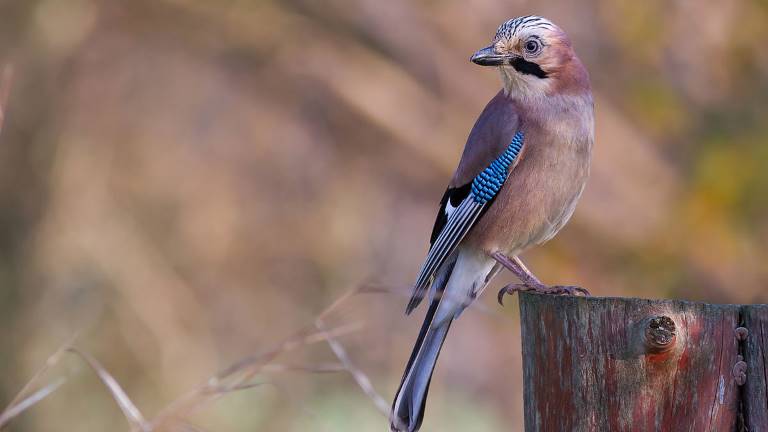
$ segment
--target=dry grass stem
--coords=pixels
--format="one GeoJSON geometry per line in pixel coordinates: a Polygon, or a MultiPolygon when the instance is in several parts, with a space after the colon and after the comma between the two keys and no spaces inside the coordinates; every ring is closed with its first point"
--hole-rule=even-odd
{"type": "Polygon", "coordinates": [[[10,409],[12,406],[17,404],[20,400],[24,398],[29,391],[34,385],[49,369],[57,364],[63,355],[72,345],[77,338],[78,334],[75,334],[47,359],[45,363],[22,388],[19,392],[9,404],[9,406],[5,409],[10,409]]]}
{"type": "Polygon", "coordinates": [[[327,363],[329,364],[307,365],[299,365],[277,364],[269,364],[263,367],[262,372],[267,373],[294,372],[295,371],[317,373],[333,373],[346,371],[345,365],[338,363],[327,363]]]}
{"type": "Polygon", "coordinates": [[[93,356],[72,346],[75,336],[48,358],[45,364],[30,380],[0,415],[0,427],[56,390],[66,380],[60,379],[30,394],[30,390],[49,369],[58,362],[65,352],[73,353],[89,365],[106,387],[126,418],[132,431],[147,432],[166,430],[198,431],[202,430],[187,422],[184,418],[197,408],[230,393],[254,388],[267,383],[251,381],[256,375],[294,371],[316,373],[349,372],[382,413],[388,416],[388,407],[383,398],[377,394],[367,376],[352,364],[346,352],[336,338],[359,330],[363,323],[351,323],[328,329],[322,320],[335,311],[347,300],[356,294],[364,292],[382,292],[375,288],[362,286],[347,292],[319,314],[314,327],[304,328],[272,349],[257,355],[247,356],[211,378],[206,382],[174,401],[163,409],[152,420],[147,420],[117,381],[93,356]],[[319,342],[327,342],[341,362],[310,365],[297,365],[273,363],[275,358],[290,351],[319,342]]]}
{"type": "Polygon", "coordinates": [[[9,407],[0,414],[0,430],[12,419],[39,402],[59,388],[67,380],[64,378],[59,378],[50,384],[38,390],[27,397],[16,403],[9,405],[9,407]]]}
{"type": "Polygon", "coordinates": [[[4,410],[0,414],[0,428],[7,424],[10,420],[46,397],[58,388],[63,382],[58,383],[58,380],[53,383],[48,385],[41,389],[36,391],[31,396],[29,393],[43,375],[59,362],[62,356],[72,345],[78,334],[74,335],[47,359],[45,363],[22,388],[15,396],[4,410]]]}
{"type": "Polygon", "coordinates": [[[131,431],[149,432],[153,430],[141,413],[112,375],[108,373],[104,367],[94,358],[90,355],[73,347],[71,347],[66,350],[75,354],[85,361],[96,373],[97,375],[109,390],[113,398],[120,408],[131,426],[131,431]]]}
{"type": "MultiPolygon", "coordinates": [[[[389,418],[390,412],[389,405],[385,399],[376,392],[370,380],[365,373],[354,365],[343,346],[331,335],[328,335],[326,339],[330,347],[336,356],[346,369],[352,376],[363,391],[373,402],[376,407],[385,417],[389,418]]],[[[321,319],[317,319],[315,323],[319,330],[325,330],[325,324],[321,319]]]]}
{"type": "MultiPolygon", "coordinates": [[[[405,298],[410,298],[413,292],[413,288],[409,286],[404,287],[388,286],[377,284],[368,284],[363,286],[354,294],[367,294],[371,293],[380,294],[390,294],[405,298]]],[[[482,313],[490,315],[499,315],[499,308],[492,308],[481,302],[475,301],[470,304],[469,308],[482,313]]],[[[489,286],[485,285],[477,294],[477,298],[481,297],[481,293],[489,286]]],[[[452,296],[461,301],[464,301],[457,296],[452,296]]],[[[320,317],[322,320],[323,316],[320,317]]]]}
{"type": "Polygon", "coordinates": [[[242,374],[243,378],[241,382],[251,377],[260,372],[263,367],[280,355],[303,346],[326,341],[328,337],[336,337],[357,331],[362,328],[362,323],[352,323],[341,326],[329,331],[312,332],[305,330],[281,343],[277,348],[258,355],[247,357],[237,362],[220,373],[216,377],[212,378],[212,382],[221,382],[235,375],[242,374]]]}
{"type": "MultiPolygon", "coordinates": [[[[362,323],[351,323],[334,328],[330,330],[325,329],[318,331],[313,327],[303,329],[281,343],[273,349],[257,355],[248,356],[228,367],[202,385],[179,398],[167,406],[152,420],[151,425],[153,429],[160,428],[168,424],[178,422],[202,405],[210,402],[228,393],[254,387],[249,381],[256,375],[270,371],[278,371],[289,370],[286,366],[270,365],[275,358],[287,352],[301,347],[341,336],[358,330],[362,327],[362,323]]],[[[365,289],[364,285],[350,290],[344,294],[318,315],[318,320],[328,316],[336,310],[351,297],[365,289]]],[[[297,369],[303,371],[321,373],[344,370],[348,370],[347,366],[343,364],[325,368],[316,366],[297,369]]]]}
{"type": "Polygon", "coordinates": [[[14,72],[13,66],[10,64],[6,64],[0,71],[0,132],[2,132],[3,125],[5,120],[7,103],[9,98],[14,72]]]}
{"type": "MultiPolygon", "coordinates": [[[[336,327],[330,331],[315,331],[303,330],[283,342],[273,349],[258,355],[249,356],[237,362],[210,379],[205,383],[179,398],[162,410],[151,422],[151,426],[156,429],[178,421],[205,404],[213,401],[228,393],[251,388],[263,384],[248,382],[257,374],[264,373],[273,360],[280,355],[303,346],[326,341],[327,337],[338,337],[359,330],[362,326],[359,322],[336,327]]],[[[311,367],[305,367],[303,371],[314,372],[311,367]]],[[[281,369],[279,365],[275,369],[281,369]]]]}

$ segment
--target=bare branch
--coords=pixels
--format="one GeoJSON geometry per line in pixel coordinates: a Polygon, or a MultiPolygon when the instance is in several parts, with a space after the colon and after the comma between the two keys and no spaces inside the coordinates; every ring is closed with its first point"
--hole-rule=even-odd
{"type": "Polygon", "coordinates": [[[66,350],[75,354],[85,361],[95,372],[108,389],[125,416],[129,423],[132,431],[150,432],[152,429],[151,425],[146,421],[141,413],[112,375],[108,373],[104,367],[94,358],[90,355],[73,347],[71,347],[66,350]]]}
{"type": "Polygon", "coordinates": [[[316,320],[322,320],[332,313],[348,300],[355,295],[363,291],[366,287],[366,285],[361,285],[351,289],[344,294],[335,301],[322,312],[320,314],[316,320]]]}
{"type": "Polygon", "coordinates": [[[335,337],[357,331],[362,327],[362,323],[353,323],[337,327],[329,331],[311,332],[304,330],[280,344],[277,348],[255,356],[249,356],[237,362],[217,375],[213,380],[218,381],[222,381],[238,373],[245,372],[246,379],[251,377],[257,373],[265,365],[281,354],[306,345],[326,341],[328,337],[335,337]]]}
{"type": "MultiPolygon", "coordinates": [[[[390,294],[401,297],[410,298],[412,294],[412,287],[406,287],[388,286],[381,284],[368,283],[360,286],[360,288],[354,294],[390,294]]],[[[498,308],[491,308],[479,301],[476,301],[471,303],[469,307],[476,311],[489,315],[500,315],[498,308]]],[[[479,293],[478,291],[477,298],[489,286],[485,285],[479,293]]],[[[461,300],[457,295],[452,295],[451,298],[455,298],[459,301],[463,301],[463,297],[461,300]]],[[[321,319],[324,318],[321,314],[321,319]]]]}
{"type": "Polygon", "coordinates": [[[346,352],[335,338],[359,330],[363,323],[352,323],[329,329],[325,327],[322,319],[337,310],[346,300],[359,293],[378,292],[378,289],[363,285],[347,292],[334,302],[319,315],[314,326],[302,330],[285,340],[273,349],[257,355],[251,355],[235,363],[166,407],[151,421],[146,420],[142,414],[117,381],[93,356],[72,346],[76,337],[74,336],[53,354],[0,415],[0,427],[50,394],[63,384],[64,379],[60,379],[27,396],[34,384],[54,365],[59,361],[64,352],[71,352],[87,363],[105,385],[128,421],[132,431],[150,432],[169,426],[175,430],[193,431],[200,429],[184,420],[184,416],[204,403],[210,402],[232,392],[250,389],[268,383],[250,381],[258,374],[298,371],[316,373],[350,372],[360,386],[373,400],[379,410],[388,416],[388,408],[385,401],[375,391],[368,378],[352,364],[346,352]],[[275,358],[289,351],[319,342],[328,342],[341,363],[310,365],[293,365],[272,363],[275,358]]]}
{"type": "Polygon", "coordinates": [[[40,389],[17,403],[13,403],[5,410],[0,415],[0,430],[12,419],[39,402],[59,388],[67,380],[64,378],[59,378],[52,383],[40,389]]]}
{"type": "Polygon", "coordinates": [[[0,131],[1,133],[5,119],[7,103],[9,98],[14,72],[13,66],[10,63],[3,66],[0,70],[0,131]]]}
{"type": "Polygon", "coordinates": [[[309,366],[301,365],[275,364],[271,364],[265,365],[262,369],[262,373],[269,373],[290,372],[295,371],[315,373],[334,373],[346,371],[345,365],[338,363],[329,363],[327,364],[321,364],[309,366]]]}
{"type": "Polygon", "coordinates": [[[72,346],[78,335],[75,334],[55,352],[47,359],[45,363],[22,388],[14,397],[8,405],[0,414],[0,428],[2,428],[8,421],[44,398],[57,389],[63,382],[56,384],[50,384],[28,396],[31,389],[49,369],[58,363],[64,353],[72,346]]]}
{"type": "Polygon", "coordinates": [[[6,410],[15,405],[22,399],[23,399],[36,382],[52,367],[58,363],[62,356],[72,345],[79,335],[75,334],[70,337],[71,338],[60,347],[47,359],[45,363],[22,388],[12,400],[9,404],[6,410]]]}
{"type": "MultiPolygon", "coordinates": [[[[385,399],[376,392],[370,380],[365,373],[354,365],[343,346],[331,335],[327,335],[326,339],[330,347],[341,363],[345,366],[346,370],[350,373],[364,393],[371,399],[378,410],[387,418],[389,418],[390,412],[389,405],[385,399]]],[[[325,324],[319,317],[315,322],[316,326],[321,330],[325,330],[325,324]]]]}
{"type": "MultiPolygon", "coordinates": [[[[335,328],[329,331],[315,331],[303,330],[294,336],[286,340],[273,349],[261,354],[249,356],[237,362],[210,379],[205,383],[177,399],[162,410],[151,422],[151,428],[160,428],[172,420],[177,422],[202,405],[217,399],[224,395],[235,391],[247,389],[264,383],[251,383],[250,381],[255,375],[269,371],[270,363],[278,356],[284,353],[307,345],[326,341],[328,337],[337,337],[361,329],[361,323],[352,323],[335,328]]],[[[302,370],[312,371],[331,372],[316,368],[307,367],[302,370]]],[[[278,365],[273,365],[272,371],[281,370],[288,370],[286,367],[282,368],[278,365]]]]}

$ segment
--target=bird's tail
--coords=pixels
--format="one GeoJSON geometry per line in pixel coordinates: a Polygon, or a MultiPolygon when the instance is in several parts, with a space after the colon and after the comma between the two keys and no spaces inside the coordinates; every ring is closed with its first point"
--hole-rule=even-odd
{"type": "Polygon", "coordinates": [[[451,324],[485,287],[490,279],[500,268],[493,259],[483,253],[465,250],[442,266],[435,278],[430,304],[414,348],[408,362],[399,388],[393,404],[391,418],[391,430],[397,432],[415,432],[421,427],[429,385],[437,359],[451,324]]]}
{"type": "MultiPolygon", "coordinates": [[[[395,432],[413,432],[419,429],[423,419],[426,400],[430,382],[437,359],[453,319],[448,320],[437,326],[433,326],[434,317],[444,290],[444,285],[437,290],[432,300],[406,368],[399,388],[394,400],[391,415],[391,430],[395,432]]],[[[445,270],[451,272],[450,267],[445,270]]]]}

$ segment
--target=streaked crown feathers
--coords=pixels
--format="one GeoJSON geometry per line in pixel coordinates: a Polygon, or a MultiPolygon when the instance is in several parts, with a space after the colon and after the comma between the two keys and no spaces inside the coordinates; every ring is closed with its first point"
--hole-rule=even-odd
{"type": "Polygon", "coordinates": [[[524,16],[511,19],[500,25],[496,33],[495,38],[497,40],[501,38],[510,39],[523,31],[528,30],[545,29],[553,31],[560,30],[557,26],[550,21],[542,17],[530,15],[532,16],[524,16]]]}

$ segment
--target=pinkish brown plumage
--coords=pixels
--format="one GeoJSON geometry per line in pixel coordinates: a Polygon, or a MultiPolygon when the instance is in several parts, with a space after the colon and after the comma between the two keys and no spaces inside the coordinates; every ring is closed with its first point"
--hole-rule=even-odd
{"type": "Polygon", "coordinates": [[[467,246],[477,247],[490,255],[498,251],[510,256],[518,255],[531,246],[540,244],[552,238],[563,226],[571,216],[587,180],[593,140],[591,98],[579,96],[565,97],[543,109],[526,109],[525,102],[516,101],[511,97],[502,96],[518,113],[520,129],[525,132],[526,142],[515,167],[509,175],[495,201],[483,218],[478,221],[464,240],[467,246]]]}
{"type": "Polygon", "coordinates": [[[588,74],[573,50],[571,41],[559,27],[542,17],[528,16],[507,21],[500,26],[491,44],[477,52],[471,60],[480,65],[498,67],[504,88],[487,104],[471,131],[456,171],[443,198],[433,232],[430,250],[418,278],[407,312],[411,312],[429,291],[430,306],[393,404],[391,430],[413,432],[419,429],[422,421],[430,379],[443,342],[451,324],[484,288],[501,267],[510,269],[521,281],[514,289],[528,289],[551,293],[574,293],[583,289],[575,287],[547,287],[528,271],[517,256],[528,248],[548,241],[562,228],[571,216],[588,178],[593,138],[593,105],[588,74]]]}

